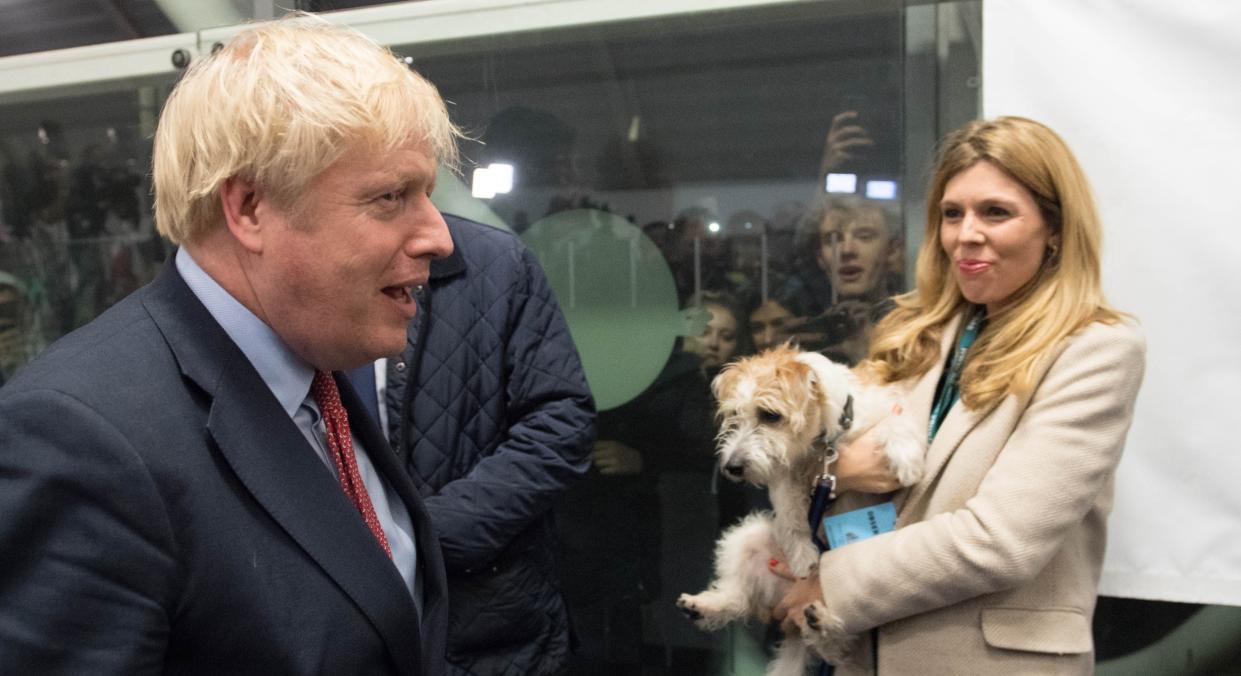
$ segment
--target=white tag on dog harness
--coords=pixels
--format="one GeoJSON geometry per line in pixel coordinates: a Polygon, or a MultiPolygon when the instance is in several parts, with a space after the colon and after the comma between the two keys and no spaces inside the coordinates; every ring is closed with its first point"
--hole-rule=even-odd
{"type": "Polygon", "coordinates": [[[886,502],[881,504],[823,518],[823,528],[830,546],[833,549],[886,532],[894,530],[896,521],[896,512],[893,502],[886,502]]]}

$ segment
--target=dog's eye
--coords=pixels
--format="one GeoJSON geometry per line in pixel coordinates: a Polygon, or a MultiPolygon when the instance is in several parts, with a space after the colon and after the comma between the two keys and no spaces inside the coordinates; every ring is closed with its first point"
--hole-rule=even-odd
{"type": "Polygon", "coordinates": [[[757,416],[759,421],[764,424],[775,424],[780,422],[782,418],[781,414],[767,409],[758,409],[757,416]]]}

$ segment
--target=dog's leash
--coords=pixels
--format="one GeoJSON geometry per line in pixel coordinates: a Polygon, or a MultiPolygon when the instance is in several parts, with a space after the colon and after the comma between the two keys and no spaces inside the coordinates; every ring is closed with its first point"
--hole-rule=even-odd
{"type": "Polygon", "coordinates": [[[816,439],[815,443],[817,447],[821,441],[823,449],[823,470],[816,478],[814,488],[811,495],[811,501],[808,517],[812,538],[821,553],[830,549],[829,543],[819,535],[819,526],[825,512],[837,498],[837,478],[831,471],[831,465],[840,458],[837,446],[838,439],[851,428],[853,421],[853,398],[850,393],[847,398],[841,414],[836,432],[829,437],[825,433],[816,439]]]}
{"type": "MultiPolygon", "coordinates": [[[[849,393],[842,411],[836,432],[829,437],[824,433],[816,439],[815,445],[818,446],[821,439],[823,450],[823,470],[816,478],[808,514],[808,519],[812,538],[820,553],[830,550],[830,545],[827,540],[819,535],[819,527],[825,512],[838,497],[836,492],[837,478],[831,471],[831,465],[839,459],[837,445],[838,439],[851,428],[853,421],[853,397],[849,393]]],[[[816,676],[833,676],[834,666],[824,661],[820,661],[816,676]]]]}

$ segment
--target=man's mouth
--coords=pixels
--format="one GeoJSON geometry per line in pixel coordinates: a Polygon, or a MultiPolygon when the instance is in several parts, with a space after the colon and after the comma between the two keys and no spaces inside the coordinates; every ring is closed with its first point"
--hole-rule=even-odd
{"type": "Polygon", "coordinates": [[[382,292],[386,295],[399,303],[405,304],[413,302],[412,296],[410,292],[411,285],[393,285],[382,288],[382,292]]]}
{"type": "Polygon", "coordinates": [[[841,267],[838,272],[840,278],[845,281],[855,281],[863,275],[865,269],[860,266],[854,265],[847,265],[841,267]]]}

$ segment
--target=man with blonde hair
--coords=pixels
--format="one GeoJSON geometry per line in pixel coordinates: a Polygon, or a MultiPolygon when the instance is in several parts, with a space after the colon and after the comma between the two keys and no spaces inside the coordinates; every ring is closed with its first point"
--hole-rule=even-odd
{"type": "Polygon", "coordinates": [[[871,328],[892,306],[888,295],[897,287],[903,259],[903,238],[894,218],[882,203],[853,196],[832,195],[823,199],[808,213],[803,222],[805,249],[814,254],[801,275],[782,291],[789,296],[799,291],[817,315],[796,328],[803,336],[801,347],[818,351],[837,361],[854,364],[865,356],[871,328]]]}
{"type": "Polygon", "coordinates": [[[306,16],[250,27],[214,55],[191,66],[166,103],[155,138],[154,173],[157,228],[180,249],[159,278],[52,347],[0,391],[0,663],[10,673],[104,673],[442,674],[447,606],[442,557],[417,491],[340,371],[401,351],[416,307],[409,290],[427,281],[430,262],[453,251],[446,225],[430,201],[438,162],[454,163],[457,133],[436,90],[387,51],[354,31],[306,16]]]}

